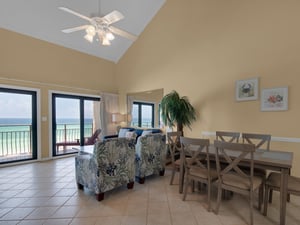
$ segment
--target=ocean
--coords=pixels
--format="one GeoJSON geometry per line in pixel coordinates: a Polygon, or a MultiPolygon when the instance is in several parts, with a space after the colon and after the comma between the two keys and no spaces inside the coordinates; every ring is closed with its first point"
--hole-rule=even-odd
{"type": "MultiPolygon", "coordinates": [[[[31,152],[31,130],[32,120],[29,118],[0,118],[0,157],[4,156],[31,152]]],[[[80,130],[79,119],[67,118],[61,118],[57,120],[57,132],[56,139],[58,143],[65,140],[69,141],[79,139],[80,134],[80,130]]],[[[93,118],[89,118],[85,119],[85,123],[84,136],[89,138],[92,134],[93,126],[93,118]]]]}

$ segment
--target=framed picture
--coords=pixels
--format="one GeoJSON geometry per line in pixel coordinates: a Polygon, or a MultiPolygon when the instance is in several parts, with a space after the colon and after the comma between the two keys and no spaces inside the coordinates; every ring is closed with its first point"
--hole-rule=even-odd
{"type": "Polygon", "coordinates": [[[251,78],[253,79],[241,80],[236,81],[236,100],[238,101],[242,101],[257,100],[258,98],[258,78],[251,78]]]}
{"type": "Polygon", "coordinates": [[[263,89],[261,95],[261,111],[281,111],[288,110],[288,87],[281,87],[277,88],[263,89]]]}

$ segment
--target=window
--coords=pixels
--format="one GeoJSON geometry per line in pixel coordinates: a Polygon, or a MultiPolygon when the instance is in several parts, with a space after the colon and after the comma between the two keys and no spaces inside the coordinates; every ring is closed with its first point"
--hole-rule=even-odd
{"type": "Polygon", "coordinates": [[[147,127],[149,128],[154,127],[154,105],[153,103],[137,102],[133,102],[132,115],[132,120],[131,125],[134,126],[143,127],[147,127]]]}

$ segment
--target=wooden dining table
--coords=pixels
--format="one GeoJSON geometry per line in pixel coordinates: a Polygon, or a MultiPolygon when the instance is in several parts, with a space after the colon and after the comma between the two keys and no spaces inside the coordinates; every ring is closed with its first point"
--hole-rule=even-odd
{"type": "MultiPolygon", "coordinates": [[[[273,150],[268,150],[258,149],[254,154],[254,167],[268,170],[277,171],[281,173],[280,199],[280,225],[285,225],[287,194],[287,190],[288,174],[292,166],[293,156],[293,152],[289,152],[273,150]]],[[[180,154],[180,163],[179,186],[179,192],[181,193],[183,192],[184,174],[184,168],[183,163],[185,157],[182,151],[180,154]]],[[[215,156],[215,148],[212,144],[209,148],[209,153],[211,157],[211,160],[213,160],[215,156]]],[[[234,151],[228,151],[228,155],[233,158],[237,156],[234,151]]],[[[243,161],[247,162],[247,158],[243,161]]]]}

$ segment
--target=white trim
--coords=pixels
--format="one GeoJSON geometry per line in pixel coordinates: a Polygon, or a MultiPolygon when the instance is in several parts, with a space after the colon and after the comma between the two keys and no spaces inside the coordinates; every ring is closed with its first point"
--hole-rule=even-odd
{"type": "MultiPolygon", "coordinates": [[[[284,137],[271,137],[271,141],[280,142],[296,143],[300,143],[300,138],[284,137]]],[[[216,136],[216,132],[207,131],[203,131],[202,133],[201,131],[201,135],[204,137],[214,137],[216,136]]]]}
{"type": "MultiPolygon", "coordinates": [[[[37,148],[37,160],[40,160],[41,158],[42,153],[41,150],[41,96],[40,92],[41,93],[40,89],[36,88],[25,87],[21,86],[9,85],[0,84],[0,87],[11,89],[21,90],[30,91],[36,92],[36,100],[37,106],[36,104],[37,110],[37,148]]],[[[31,163],[34,160],[30,160],[31,163]]]]}

